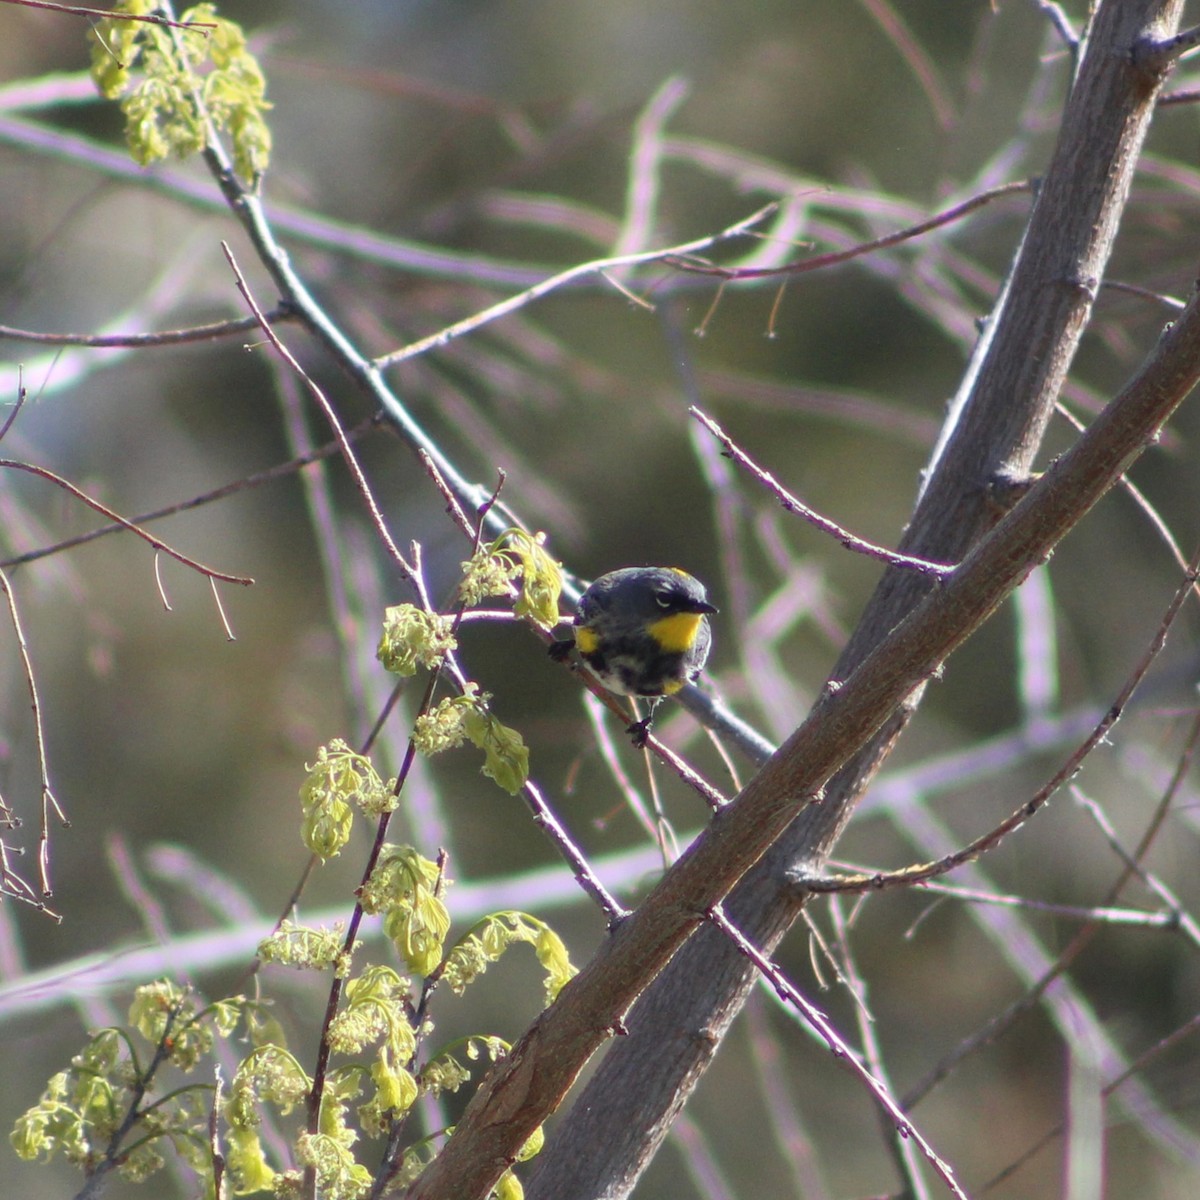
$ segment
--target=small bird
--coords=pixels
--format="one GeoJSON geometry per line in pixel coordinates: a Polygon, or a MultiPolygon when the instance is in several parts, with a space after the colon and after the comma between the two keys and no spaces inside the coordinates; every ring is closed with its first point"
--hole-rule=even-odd
{"type": "Polygon", "coordinates": [[[581,596],[574,619],[573,638],[554,642],[549,651],[555,661],[562,661],[576,647],[586,667],[607,689],[618,694],[650,698],[649,715],[628,727],[636,747],[644,747],[657,703],[697,678],[706,664],[712,640],[707,616],[718,611],[707,599],[706,589],[697,579],[675,567],[628,567],[610,572],[597,579],[581,596]]]}

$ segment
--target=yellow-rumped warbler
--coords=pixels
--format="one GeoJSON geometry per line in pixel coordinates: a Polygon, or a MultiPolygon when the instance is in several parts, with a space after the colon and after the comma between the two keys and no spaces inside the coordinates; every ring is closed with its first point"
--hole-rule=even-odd
{"type": "Polygon", "coordinates": [[[574,619],[573,639],[554,642],[549,652],[561,662],[574,646],[588,669],[607,689],[618,694],[650,698],[648,717],[629,726],[636,746],[644,745],[656,704],[665,696],[673,694],[698,676],[707,660],[712,640],[707,615],[719,611],[708,602],[704,585],[679,568],[653,567],[629,567],[610,572],[597,579],[581,596],[574,619]]]}

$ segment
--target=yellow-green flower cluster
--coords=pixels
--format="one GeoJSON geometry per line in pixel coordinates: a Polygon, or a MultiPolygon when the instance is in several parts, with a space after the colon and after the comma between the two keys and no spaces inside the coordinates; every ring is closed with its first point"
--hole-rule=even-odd
{"type": "Polygon", "coordinates": [[[437,893],[441,873],[436,863],[422,857],[412,847],[387,844],[383,848],[371,876],[360,890],[360,901],[365,912],[383,915],[383,928],[411,970],[422,976],[430,975],[441,961],[445,939],[450,927],[449,912],[437,893]]]}
{"type": "Polygon", "coordinates": [[[342,1122],[334,1132],[301,1133],[296,1145],[297,1159],[302,1165],[313,1168],[316,1176],[317,1194],[325,1200],[356,1200],[369,1192],[372,1184],[371,1172],[354,1158],[351,1146],[358,1136],[342,1122]]]}
{"type": "MultiPolygon", "coordinates": [[[[108,18],[97,22],[92,49],[92,74],[100,93],[109,99],[124,97],[121,105],[126,121],[126,138],[135,161],[145,165],[171,155],[187,158],[208,145],[208,125],[231,134],[235,168],[244,179],[254,181],[268,166],[272,139],[263,115],[270,106],[265,99],[265,78],[238,25],[218,16],[212,3],[201,3],[183,13],[180,21],[205,23],[214,29],[169,29],[154,23],[108,18]]],[[[157,7],[152,0],[123,0],[113,8],[114,14],[148,15],[157,7]]]]}
{"type": "Polygon", "coordinates": [[[235,1195],[245,1195],[275,1187],[280,1178],[267,1162],[259,1139],[258,1128],[261,1122],[260,1106],[269,1102],[285,1115],[304,1102],[312,1083],[294,1056],[280,1045],[268,1044],[254,1049],[239,1065],[223,1108],[223,1114],[230,1128],[226,1151],[227,1167],[235,1195]]]}
{"type": "Polygon", "coordinates": [[[380,965],[371,967],[347,984],[345,991],[346,1005],[333,1019],[327,1033],[327,1041],[333,1051],[343,1054],[358,1054],[366,1045],[383,1040],[395,1058],[409,1059],[416,1050],[416,1035],[404,1012],[404,1002],[407,998],[409,983],[391,967],[380,965]]]}
{"type": "Polygon", "coordinates": [[[442,975],[443,982],[459,995],[512,945],[522,943],[533,945],[536,955],[546,974],[545,983],[547,1003],[553,1001],[561,989],[576,973],[563,942],[549,926],[528,914],[512,910],[491,914],[484,918],[449,951],[442,975]]]}
{"type": "Polygon", "coordinates": [[[563,580],[561,565],[544,550],[545,534],[531,535],[523,530],[514,528],[506,531],[491,544],[481,547],[471,559],[463,563],[464,580],[460,585],[460,596],[464,604],[473,605],[490,596],[511,594],[518,579],[520,584],[514,611],[519,616],[528,617],[541,627],[549,629],[560,623],[559,602],[563,580]]]}
{"type": "Polygon", "coordinates": [[[73,1077],[71,1072],[60,1072],[51,1077],[39,1103],[25,1112],[16,1122],[9,1139],[19,1157],[32,1161],[42,1155],[48,1161],[59,1152],[70,1162],[81,1165],[89,1159],[93,1139],[100,1146],[115,1131],[117,1120],[117,1100],[111,1083],[103,1077],[73,1077]]]}
{"type": "Polygon", "coordinates": [[[367,815],[377,815],[396,806],[395,781],[382,781],[368,757],[355,753],[342,739],[334,739],[329,745],[319,747],[316,764],[306,766],[307,775],[300,792],[303,811],[302,839],[309,849],[323,859],[339,855],[349,838],[354,804],[367,815]]]}
{"type": "MultiPolygon", "coordinates": [[[[213,1045],[213,1033],[209,1026],[196,1020],[195,1005],[184,990],[166,980],[137,988],[129,1013],[129,1022],[152,1046],[164,1042],[169,1051],[168,1059],[184,1071],[193,1068],[201,1057],[210,1053],[213,1045]]],[[[237,1021],[238,1010],[227,1003],[214,1009],[214,1015],[220,1013],[220,1031],[226,1035],[237,1021]]]]}
{"type": "Polygon", "coordinates": [[[431,670],[440,665],[446,655],[457,646],[452,632],[454,621],[452,617],[428,611],[411,604],[402,604],[386,608],[382,633],[375,655],[386,670],[401,677],[411,677],[420,666],[431,670]]]}
{"type": "Polygon", "coordinates": [[[471,705],[489,699],[486,693],[480,696],[476,684],[468,684],[466,694],[456,697],[447,697],[430,706],[426,711],[418,715],[414,724],[412,736],[414,747],[420,753],[429,757],[461,745],[466,738],[465,711],[471,705]]]}
{"type": "MultiPolygon", "coordinates": [[[[152,1081],[146,1076],[130,1038],[118,1029],[104,1029],[93,1037],[66,1070],[52,1077],[39,1103],[18,1118],[10,1138],[15,1150],[24,1159],[59,1155],[91,1172],[108,1152],[113,1137],[125,1121],[132,1099],[140,1097],[128,1144],[121,1147],[115,1166],[123,1177],[141,1182],[164,1165],[162,1148],[170,1143],[201,1176],[211,1172],[211,1157],[200,1132],[207,1127],[207,1109],[198,1086],[179,1088],[165,1098],[153,1099],[146,1093],[152,1081]]],[[[129,1023],[181,1070],[189,1070],[212,1048],[214,1032],[228,1037],[246,1008],[240,997],[215,1004],[198,1013],[187,991],[161,981],[138,989],[129,1014],[129,1023]]]]}
{"type": "Polygon", "coordinates": [[[407,1016],[408,982],[389,967],[375,966],[346,986],[347,1005],[331,1023],[327,1036],[330,1049],[343,1054],[358,1054],[369,1044],[379,1043],[378,1053],[368,1072],[375,1089],[369,1101],[358,1109],[359,1120],[368,1132],[380,1133],[414,1104],[418,1094],[417,1081],[406,1067],[416,1053],[416,1033],[407,1016]]]}
{"type": "Polygon", "coordinates": [[[232,1126],[251,1127],[258,1125],[261,1119],[258,1110],[259,1103],[269,1102],[286,1115],[306,1099],[312,1082],[295,1057],[281,1045],[267,1044],[252,1050],[240,1064],[233,1081],[224,1108],[224,1114],[232,1126]]]}
{"type": "Polygon", "coordinates": [[[454,1093],[470,1079],[470,1070],[448,1052],[444,1052],[437,1055],[422,1067],[420,1074],[420,1084],[422,1091],[435,1096],[443,1092],[454,1093]]]}
{"type": "Polygon", "coordinates": [[[461,696],[445,698],[419,716],[414,726],[413,741],[417,750],[428,756],[460,745],[467,739],[484,752],[485,759],[482,772],[511,794],[518,793],[528,779],[529,763],[528,750],[519,732],[501,723],[489,710],[490,695],[479,692],[476,685],[470,684],[461,696]]]}
{"type": "Polygon", "coordinates": [[[264,961],[300,969],[326,970],[332,967],[337,977],[345,977],[349,973],[350,959],[343,949],[344,940],[340,927],[330,930],[309,928],[284,919],[275,932],[259,943],[258,955],[264,961]]]}

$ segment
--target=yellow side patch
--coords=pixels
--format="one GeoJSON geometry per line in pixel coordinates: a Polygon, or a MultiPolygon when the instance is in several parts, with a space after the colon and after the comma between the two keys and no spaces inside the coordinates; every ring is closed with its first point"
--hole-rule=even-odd
{"type": "Polygon", "coordinates": [[[703,616],[700,614],[684,612],[671,615],[650,623],[647,629],[663,651],[670,653],[682,653],[691,648],[695,641],[703,616]]]}
{"type": "Polygon", "coordinates": [[[587,655],[595,652],[599,645],[599,638],[595,632],[589,628],[582,626],[575,628],[574,633],[576,646],[581,654],[587,655]]]}

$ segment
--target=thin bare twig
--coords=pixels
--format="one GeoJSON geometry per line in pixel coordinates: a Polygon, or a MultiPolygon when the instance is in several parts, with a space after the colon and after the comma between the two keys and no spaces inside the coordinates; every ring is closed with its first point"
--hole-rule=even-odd
{"type": "MultiPolygon", "coordinates": [[[[1096,919],[1082,927],[1049,968],[1024,994],[988,1022],[983,1029],[961,1043],[909,1090],[905,1097],[906,1105],[914,1105],[950,1074],[953,1069],[969,1055],[994,1042],[1024,1013],[1030,1011],[1056,979],[1062,976],[1088,945],[1103,926],[1102,920],[1096,919]]],[[[1149,850],[1189,770],[1200,739],[1200,714],[1197,714],[1173,775],[1133,855],[1133,862],[1140,862],[1149,850]]],[[[1108,892],[1104,904],[1114,904],[1134,872],[1127,865],[1108,892]]]]}
{"type": "Polygon", "coordinates": [[[933,62],[903,19],[889,0],[860,0],[860,2],[890,39],[895,49],[906,63],[928,101],[940,130],[945,134],[953,128],[957,120],[953,102],[933,62]]]}
{"type": "MultiPolygon", "coordinates": [[[[833,896],[829,907],[838,949],[837,963],[840,978],[854,1000],[855,1018],[866,1069],[890,1095],[892,1086],[887,1075],[875,1020],[868,1007],[866,982],[860,973],[850,944],[849,927],[840,897],[833,896]]],[[[928,1200],[929,1190],[919,1168],[919,1161],[914,1146],[908,1137],[902,1134],[891,1138],[889,1147],[896,1161],[898,1170],[906,1184],[906,1195],[912,1200],[928,1200]]]]}
{"type": "Polygon", "coordinates": [[[688,411],[723,445],[726,454],[755,477],[777,500],[786,511],[795,513],[817,528],[835,538],[844,548],[875,559],[889,565],[911,570],[939,579],[949,576],[954,570],[954,566],[936,563],[896,552],[859,538],[831,520],[815,512],[789,493],[771,474],[752,460],[715,421],[693,405],[688,411]]]}
{"type": "Polygon", "coordinates": [[[14,594],[6,575],[0,570],[0,589],[4,594],[21,661],[33,717],[35,742],[39,773],[41,802],[41,824],[39,838],[39,862],[41,894],[45,897],[51,896],[53,891],[49,877],[49,812],[52,807],[63,826],[70,826],[51,789],[48,762],[39,696],[31,659],[14,594]]]}
{"type": "Polygon", "coordinates": [[[217,28],[216,23],[197,21],[177,21],[160,14],[139,15],[51,2],[51,0],[0,0],[0,2],[27,7],[60,12],[66,15],[83,16],[100,19],[134,21],[148,23],[170,28],[203,30],[205,38],[210,36],[211,31],[217,28]]]}
{"type": "Polygon", "coordinates": [[[166,612],[172,612],[173,608],[167,595],[164,581],[161,572],[161,557],[156,550],[153,561],[155,581],[157,590],[163,607],[166,612]]]}
{"type": "MultiPolygon", "coordinates": [[[[1131,479],[1128,475],[1122,475],[1118,485],[1134,502],[1148,520],[1180,569],[1185,572],[1189,569],[1187,558],[1165,519],[1158,512],[1148,498],[1131,479]]],[[[1085,425],[1072,413],[1060,404],[1056,410],[1057,414],[1067,420],[1078,433],[1083,433],[1085,425]]]]}
{"type": "MultiPolygon", "coordinates": [[[[1200,1030],[1200,1014],[1197,1014],[1142,1054],[1115,1078],[1103,1086],[1100,1093],[1103,1098],[1108,1099],[1128,1080],[1143,1071],[1166,1052],[1173,1049],[1182,1041],[1200,1030]]],[[[1063,1121],[1056,1124],[1019,1156],[980,1187],[978,1191],[979,1196],[989,1192],[1007,1180],[1036,1155],[1046,1146],[1066,1132],[1067,1122],[1063,1121]]]]}
{"type": "Polygon", "coordinates": [[[226,573],[206,566],[174,549],[168,544],[88,495],[64,478],[45,468],[17,460],[0,459],[0,467],[27,472],[54,483],[88,506],[140,537],[156,549],[209,578],[250,587],[254,582],[253,578],[226,573]]]}
{"type": "MultiPolygon", "coordinates": [[[[242,478],[181,502],[161,507],[127,519],[131,525],[140,526],[219,501],[227,497],[292,475],[313,463],[340,453],[340,443],[334,439],[309,452],[265,470],[242,478]]],[[[0,570],[39,560],[90,542],[98,538],[122,531],[128,527],[121,518],[113,523],[57,542],[52,545],[0,560],[0,570]]],[[[381,422],[377,416],[366,419],[345,432],[348,439],[356,440],[381,422]]]]}
{"type": "Polygon", "coordinates": [[[1032,0],[1033,5],[1046,15],[1058,35],[1066,47],[1072,51],[1078,50],[1079,38],[1066,15],[1059,4],[1051,0],[1032,0]]]}
{"type": "MultiPolygon", "coordinates": [[[[187,344],[230,336],[259,328],[259,320],[252,316],[175,330],[135,334],[95,334],[38,332],[0,325],[0,340],[13,340],[50,345],[111,349],[116,348],[134,349],[153,348],[187,344]]],[[[264,320],[274,323],[294,315],[287,306],[277,306],[264,314],[264,320]]]]}
{"type": "Polygon", "coordinates": [[[885,1086],[872,1074],[845,1042],[823,1013],[808,1001],[774,963],[760,952],[726,917],[718,904],[707,913],[708,919],[727,936],[742,955],[752,962],[784,1001],[797,1009],[808,1023],[823,1039],[834,1056],[862,1081],[891,1120],[901,1138],[911,1138],[953,1195],[962,1200],[968,1199],[956,1179],[952,1167],[938,1156],[929,1143],[904,1113],[885,1086]]]}
{"type": "Polygon", "coordinates": [[[801,880],[803,888],[819,893],[847,891],[864,892],[907,886],[945,874],[993,849],[1040,810],[1065,782],[1076,774],[1087,757],[1105,738],[1124,712],[1130,700],[1164,646],[1170,629],[1200,577],[1200,551],[1198,547],[1147,648],[1103,717],[1043,787],[1004,820],[957,852],[932,863],[914,865],[897,871],[822,879],[817,878],[801,880]]]}
{"type": "MultiPolygon", "coordinates": [[[[649,839],[657,841],[658,837],[655,821],[636,785],[625,768],[620,751],[612,733],[612,725],[604,720],[604,711],[596,697],[589,693],[583,697],[584,709],[597,753],[621,799],[613,811],[628,810],[649,839]]],[[[594,823],[597,828],[605,828],[610,818],[607,814],[595,819],[594,823]]]]}
{"type": "Polygon", "coordinates": [[[1200,927],[1173,891],[1157,876],[1144,867],[1136,854],[1129,852],[1123,845],[1117,832],[1099,804],[1074,784],[1070,790],[1076,801],[1091,818],[1101,831],[1110,847],[1120,860],[1128,874],[1135,876],[1167,906],[1174,925],[1185,933],[1194,946],[1200,947],[1200,927]]]}
{"type": "MultiPolygon", "coordinates": [[[[1072,920],[1099,922],[1103,924],[1152,928],[1170,928],[1178,923],[1176,913],[1166,910],[1151,911],[1105,905],[1092,906],[1057,903],[1013,894],[1001,894],[935,881],[926,881],[919,885],[922,891],[975,904],[1024,909],[1045,915],[1072,920]]],[[[906,936],[911,937],[917,924],[925,918],[921,915],[906,932],[906,936]]]]}
{"type": "Polygon", "coordinates": [[[628,911],[607,891],[585,856],[575,844],[535,784],[526,780],[521,792],[532,812],[534,823],[541,827],[570,866],[573,874],[580,887],[602,910],[610,927],[628,915],[628,911]]]}
{"type": "Polygon", "coordinates": [[[215,605],[228,641],[232,642],[237,640],[226,612],[218,589],[215,580],[210,578],[210,587],[215,605]]]}
{"type": "Polygon", "coordinates": [[[638,265],[665,260],[671,261],[743,235],[772,214],[779,206],[772,202],[718,233],[665,249],[628,254],[594,260],[574,266],[492,306],[390,354],[381,356],[373,362],[377,368],[384,369],[436,348],[441,348],[453,341],[503,316],[515,311],[581,277],[595,273],[607,278],[604,273],[618,267],[638,265]]]}
{"type": "Polygon", "coordinates": [[[689,89],[687,82],[679,76],[671,76],[659,87],[634,123],[626,193],[624,218],[620,232],[613,246],[614,254],[621,256],[644,251],[652,235],[659,205],[660,167],[663,156],[663,130],[667,122],[687,96],[689,89]]]}
{"type": "Polygon", "coordinates": [[[661,256],[666,263],[684,272],[707,275],[722,279],[742,281],[803,273],[826,268],[903,243],[961,219],[977,209],[999,198],[1032,191],[1032,184],[1028,181],[1016,181],[988,189],[923,221],[882,237],[842,250],[814,256],[797,262],[768,267],[726,267],[686,257],[687,251],[661,256]]]}
{"type": "Polygon", "coordinates": [[[28,395],[24,382],[24,364],[18,364],[17,371],[17,397],[15,402],[11,407],[0,429],[0,442],[4,439],[15,422],[27,399],[28,395]]]}
{"type": "Polygon", "coordinates": [[[322,390],[311,378],[275,333],[255,300],[227,242],[221,241],[222,250],[234,274],[237,286],[272,346],[303,382],[322,410],[335,435],[356,486],[366,506],[371,520],[393,560],[410,578],[414,573],[412,565],[406,561],[393,539],[344,429],[332,405],[322,390]]]}
{"type": "Polygon", "coordinates": [[[213,1178],[213,1195],[216,1200],[227,1200],[224,1176],[226,1161],[221,1149],[219,1130],[219,1115],[222,1110],[224,1083],[220,1065],[218,1062],[214,1067],[214,1083],[212,1096],[209,1108],[208,1135],[208,1146],[213,1178]]]}
{"type": "Polygon", "coordinates": [[[446,511],[460,530],[470,539],[477,539],[477,530],[472,527],[457,498],[447,483],[436,462],[423,447],[418,452],[418,458],[446,503],[446,511]]]}

